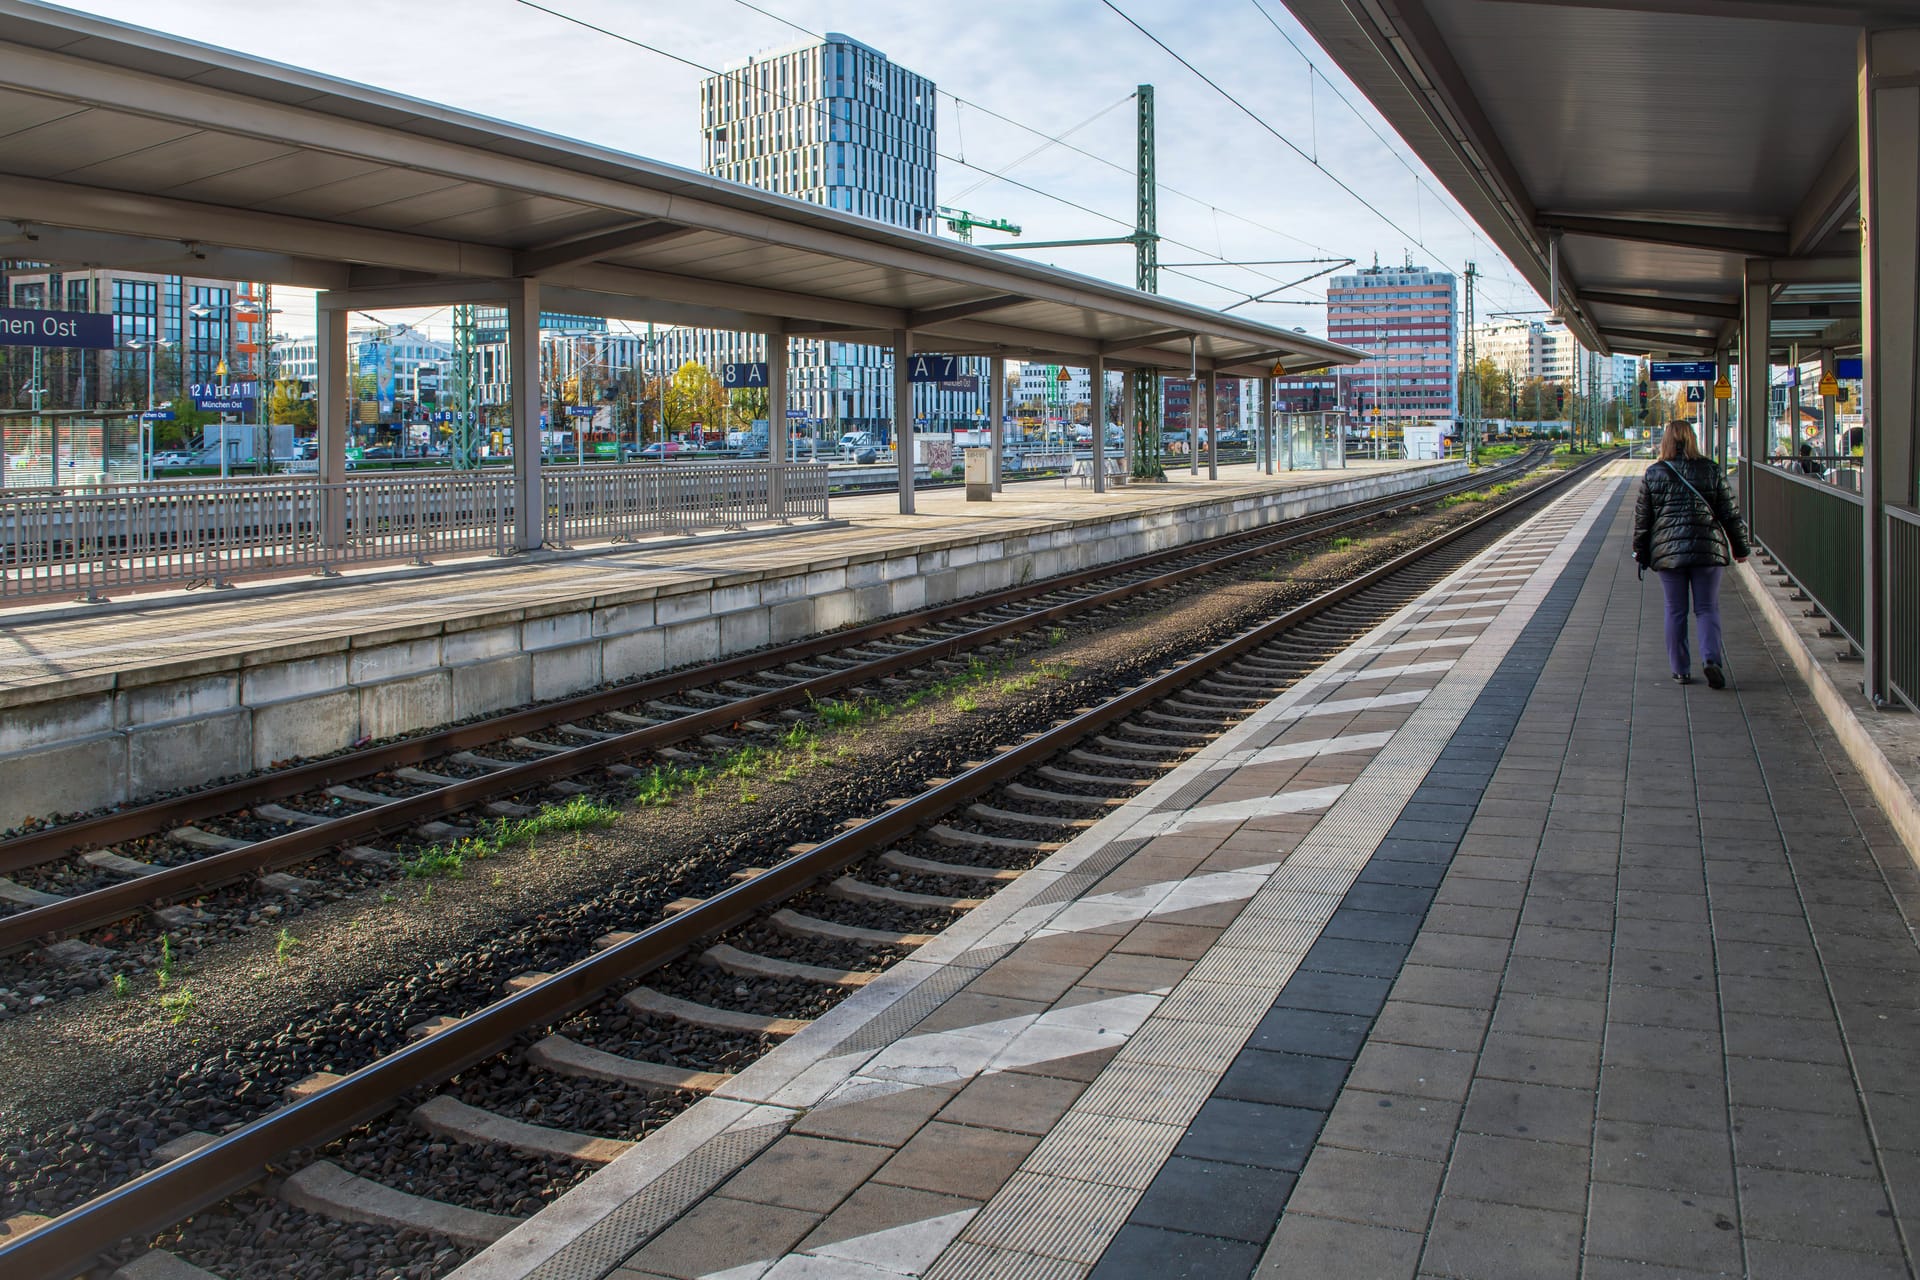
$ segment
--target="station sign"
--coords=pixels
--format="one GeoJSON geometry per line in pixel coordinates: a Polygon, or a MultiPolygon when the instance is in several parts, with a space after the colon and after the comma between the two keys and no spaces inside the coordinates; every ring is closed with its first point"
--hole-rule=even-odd
{"type": "Polygon", "coordinates": [[[1649,365],[1651,380],[1657,382],[1713,382],[1719,373],[1717,365],[1714,361],[1654,362],[1649,365]]]}
{"type": "Polygon", "coordinates": [[[52,311],[37,309],[0,307],[0,346],[106,349],[115,348],[114,317],[110,314],[52,311]]]}
{"type": "Polygon", "coordinates": [[[596,414],[596,408],[592,406],[578,405],[567,406],[567,417],[590,418],[596,414]]]}
{"type": "Polygon", "coordinates": [[[940,380],[937,384],[939,390],[945,392],[956,392],[977,395],[981,392],[979,375],[972,375],[940,380]]]}
{"type": "Polygon", "coordinates": [[[251,380],[237,383],[189,383],[190,397],[196,409],[205,412],[246,414],[253,412],[257,401],[257,383],[251,380]]]}
{"type": "Polygon", "coordinates": [[[960,367],[962,357],[953,355],[915,354],[909,358],[909,382],[914,383],[937,383],[958,379],[963,376],[960,367]]]}
{"type": "Polygon", "coordinates": [[[1835,373],[1838,379],[1857,381],[1862,379],[1864,375],[1864,368],[1863,357],[1851,357],[1849,358],[1840,358],[1835,361],[1835,373]]]}
{"type": "Polygon", "coordinates": [[[175,419],[175,413],[170,409],[153,409],[142,412],[139,416],[140,421],[171,421],[175,419]]]}
{"type": "Polygon", "coordinates": [[[764,362],[723,363],[721,379],[722,386],[729,390],[767,387],[769,383],[768,363],[764,362]]]}
{"type": "Polygon", "coordinates": [[[805,419],[809,416],[804,409],[788,408],[785,412],[788,420],[805,419]]]}
{"type": "Polygon", "coordinates": [[[1697,385],[1689,385],[1685,390],[1685,397],[1687,403],[1703,403],[1705,399],[1705,387],[1697,385]]]}

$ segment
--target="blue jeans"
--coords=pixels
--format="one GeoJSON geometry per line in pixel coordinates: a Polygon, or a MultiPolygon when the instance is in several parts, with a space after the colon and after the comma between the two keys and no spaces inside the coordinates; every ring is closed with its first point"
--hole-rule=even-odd
{"type": "Polygon", "coordinates": [[[1685,569],[1657,570],[1665,596],[1665,638],[1672,672],[1678,675],[1690,674],[1687,617],[1690,596],[1692,611],[1698,622],[1702,655],[1706,664],[1720,664],[1723,658],[1721,627],[1718,606],[1718,596],[1723,566],[1702,566],[1685,569]]]}

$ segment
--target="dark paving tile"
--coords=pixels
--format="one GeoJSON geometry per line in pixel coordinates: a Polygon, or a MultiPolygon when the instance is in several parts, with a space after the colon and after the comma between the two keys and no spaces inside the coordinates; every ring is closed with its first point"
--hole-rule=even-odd
{"type": "Polygon", "coordinates": [[[1724,1057],[1719,1036],[1711,1032],[1676,1027],[1614,1022],[1608,1025],[1603,1059],[1607,1065],[1696,1074],[1712,1074],[1719,1071],[1724,1057]]]}
{"type": "Polygon", "coordinates": [[[1174,1156],[1163,1165],[1131,1216],[1132,1221],[1145,1225],[1261,1244],[1270,1236],[1297,1178],[1289,1172],[1174,1156]]]}
{"type": "Polygon", "coordinates": [[[1477,1050],[1486,1030],[1487,1017],[1483,1011],[1442,1005],[1433,1005],[1390,999],[1376,1021],[1371,1038],[1379,1042],[1425,1046],[1433,1048],[1471,1051],[1477,1050]]]}
{"type": "Polygon", "coordinates": [[[1749,1012],[1728,1012],[1723,1019],[1725,1052],[1730,1055],[1773,1058],[1841,1065],[1847,1060],[1839,1029],[1830,1016],[1809,1018],[1771,1016],[1749,1012]]]}
{"type": "Polygon", "coordinates": [[[1214,1090],[1217,1097],[1324,1111],[1330,1109],[1347,1075],[1348,1063],[1340,1059],[1248,1048],[1237,1055],[1214,1090]]]}
{"type": "Polygon", "coordinates": [[[1313,1055],[1352,1061],[1366,1040],[1372,1021],[1364,1016],[1277,1007],[1264,1017],[1248,1041],[1248,1048],[1313,1055]]]}
{"type": "Polygon", "coordinates": [[[1500,975],[1491,971],[1436,967],[1410,963],[1404,967],[1391,992],[1391,998],[1491,1011],[1499,995],[1500,975]]]}
{"type": "Polygon", "coordinates": [[[1216,1098],[1204,1103],[1175,1149],[1176,1155],[1285,1171],[1298,1171],[1303,1165],[1327,1116],[1321,1111],[1216,1098]]]}
{"type": "Polygon", "coordinates": [[[1604,1002],[1557,997],[1511,994],[1502,999],[1495,1012],[1492,1028],[1497,1031],[1566,1039],[1598,1042],[1602,1038],[1608,1007],[1604,1002]]]}
{"type": "Polygon", "coordinates": [[[1318,970],[1388,979],[1395,977],[1409,952],[1405,944],[1371,942],[1323,936],[1311,947],[1302,966],[1318,970]]]}
{"type": "Polygon", "coordinates": [[[1252,1275],[1261,1253],[1258,1247],[1249,1243],[1131,1223],[1122,1227],[1089,1275],[1089,1280],[1165,1280],[1169,1277],[1204,1276],[1225,1280],[1252,1275]]]}
{"type": "Polygon", "coordinates": [[[1276,1003],[1280,1007],[1290,1007],[1373,1016],[1381,1008],[1392,984],[1386,978],[1316,971],[1303,966],[1287,983],[1276,1003]]]}
{"type": "Polygon", "coordinates": [[[1344,905],[1329,918],[1321,936],[1376,942],[1382,942],[1405,946],[1410,944],[1421,928],[1421,919],[1418,915],[1357,908],[1344,905]]]}

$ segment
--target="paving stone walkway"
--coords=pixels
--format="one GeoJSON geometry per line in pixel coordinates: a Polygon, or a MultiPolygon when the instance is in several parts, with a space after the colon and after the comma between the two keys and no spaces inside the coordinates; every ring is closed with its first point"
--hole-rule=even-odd
{"type": "MultiPolygon", "coordinates": [[[[1298,1177],[1256,1274],[1262,1277],[1696,1277],[1909,1277],[1920,1218],[1920,957],[1909,922],[1920,903],[1920,877],[1741,593],[1730,591],[1723,605],[1735,689],[1678,688],[1666,677],[1657,582],[1638,582],[1624,548],[1631,513],[1624,509],[1534,686],[1401,969],[1298,1177]]],[[[1280,1016],[1261,1032],[1298,1053],[1330,1053],[1371,1001],[1297,1000],[1327,1013],[1280,1016]]],[[[1143,1274],[1122,1257],[1123,1235],[1097,1274],[1143,1274]]]]}

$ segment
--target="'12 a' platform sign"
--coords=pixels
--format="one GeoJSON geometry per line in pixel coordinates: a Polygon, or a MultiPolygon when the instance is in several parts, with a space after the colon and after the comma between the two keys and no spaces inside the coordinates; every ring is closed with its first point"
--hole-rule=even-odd
{"type": "Polygon", "coordinates": [[[961,357],[950,355],[916,355],[910,357],[909,370],[909,381],[913,383],[933,383],[959,379],[962,375],[960,364],[961,357]]]}

